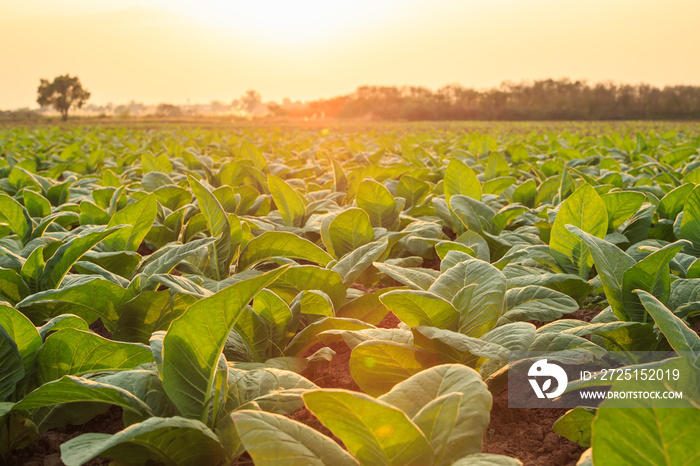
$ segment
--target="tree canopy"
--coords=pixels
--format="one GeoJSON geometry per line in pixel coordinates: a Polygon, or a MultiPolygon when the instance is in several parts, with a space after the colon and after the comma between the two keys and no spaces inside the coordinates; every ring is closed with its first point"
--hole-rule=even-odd
{"type": "Polygon", "coordinates": [[[77,77],[72,77],[66,74],[57,77],[51,82],[45,79],[41,79],[38,89],[38,94],[37,103],[43,107],[51,106],[60,113],[64,122],[68,117],[68,112],[70,108],[81,108],[87,101],[90,97],[90,92],[85,90],[77,77]]]}

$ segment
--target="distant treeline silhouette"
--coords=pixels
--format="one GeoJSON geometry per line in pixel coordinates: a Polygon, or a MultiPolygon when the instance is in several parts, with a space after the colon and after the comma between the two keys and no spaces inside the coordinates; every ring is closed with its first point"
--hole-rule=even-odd
{"type": "Polygon", "coordinates": [[[660,88],[644,84],[636,85],[607,83],[589,84],[584,81],[573,81],[566,79],[548,79],[522,83],[504,83],[500,87],[482,91],[451,84],[434,91],[423,87],[409,86],[362,86],[350,95],[310,102],[303,108],[288,110],[278,105],[270,108],[275,114],[295,117],[322,116],[333,118],[373,118],[385,120],[599,120],[640,119],[700,119],[700,86],[669,86],[660,88]]]}

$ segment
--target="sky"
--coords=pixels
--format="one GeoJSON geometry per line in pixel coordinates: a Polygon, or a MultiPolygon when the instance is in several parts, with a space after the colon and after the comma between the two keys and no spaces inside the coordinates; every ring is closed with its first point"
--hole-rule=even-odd
{"type": "Polygon", "coordinates": [[[66,74],[78,76],[95,104],[136,102],[182,104],[187,103],[230,102],[251,88],[260,92],[265,100],[307,100],[348,94],[361,85],[420,85],[435,89],[450,83],[483,89],[496,86],[503,82],[565,77],[593,82],[646,83],[658,86],[681,84],[700,85],[700,26],[700,0],[207,0],[0,0],[0,109],[36,107],[36,90],[40,79],[66,74]]]}

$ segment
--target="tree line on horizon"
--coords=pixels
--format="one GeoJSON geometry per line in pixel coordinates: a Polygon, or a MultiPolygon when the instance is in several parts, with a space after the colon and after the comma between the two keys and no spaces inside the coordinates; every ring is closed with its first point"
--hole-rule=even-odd
{"type": "Polygon", "coordinates": [[[304,108],[285,110],[282,106],[268,105],[270,111],[278,116],[301,117],[320,116],[343,119],[370,118],[384,120],[587,120],[700,119],[700,86],[679,85],[660,88],[645,84],[636,85],[607,83],[590,84],[585,81],[574,81],[567,79],[545,79],[532,82],[504,83],[499,87],[481,91],[455,84],[435,90],[417,86],[361,86],[354,92],[348,95],[308,102],[304,108]]]}

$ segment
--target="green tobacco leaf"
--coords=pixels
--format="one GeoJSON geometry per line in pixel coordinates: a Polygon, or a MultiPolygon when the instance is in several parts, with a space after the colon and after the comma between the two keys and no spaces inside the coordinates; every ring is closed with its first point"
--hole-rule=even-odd
{"type": "Polygon", "coordinates": [[[641,290],[637,290],[636,292],[645,308],[653,318],[659,328],[666,338],[673,349],[678,352],[691,352],[696,355],[700,355],[700,337],[668,309],[656,298],[648,292],[641,290]]]}
{"type": "Polygon", "coordinates": [[[37,375],[41,383],[58,379],[65,375],[81,375],[93,372],[117,370],[129,370],[146,363],[155,361],[148,346],[139,344],[111,341],[89,332],[68,328],[59,331],[50,335],[37,353],[37,375]]]}
{"type": "Polygon", "coordinates": [[[623,320],[627,320],[627,316],[623,302],[623,281],[624,273],[636,264],[633,258],[614,245],[570,225],[567,227],[569,231],[578,236],[585,242],[593,258],[598,273],[604,288],[606,296],[616,316],[623,320]]]}
{"type": "MultiPolygon", "coordinates": [[[[452,464],[452,466],[521,466],[524,464],[517,459],[509,456],[485,453],[476,453],[461,458],[452,464]]],[[[583,466],[580,462],[578,465],[583,466]]]]}
{"type": "Polygon", "coordinates": [[[567,273],[577,274],[586,280],[593,262],[586,244],[582,239],[568,230],[565,225],[572,225],[595,237],[601,238],[605,236],[608,228],[608,214],[604,203],[593,187],[585,183],[568,198],[561,205],[554,221],[550,235],[550,249],[552,255],[567,273]]]}
{"type": "Polygon", "coordinates": [[[51,214],[51,205],[49,201],[40,194],[30,190],[25,190],[23,194],[24,200],[24,204],[31,217],[43,218],[51,214]]]}
{"type": "Polygon", "coordinates": [[[3,220],[5,221],[0,223],[7,223],[12,231],[16,234],[23,245],[28,240],[32,230],[32,223],[31,218],[25,208],[19,204],[16,200],[4,193],[0,193],[0,221],[3,220]]]}
{"type": "Polygon", "coordinates": [[[470,167],[453,157],[446,168],[444,179],[444,190],[446,203],[450,204],[450,198],[454,195],[465,195],[477,200],[481,200],[482,194],[481,189],[481,185],[474,172],[470,167]]]}
{"type": "Polygon", "coordinates": [[[628,220],[639,210],[647,197],[642,193],[617,191],[600,196],[606,208],[608,216],[608,231],[616,231],[624,222],[628,220]]]}
{"type": "Polygon", "coordinates": [[[46,263],[41,279],[41,285],[43,289],[55,289],[59,286],[70,269],[81,257],[96,245],[111,235],[121,230],[124,227],[116,227],[105,229],[102,227],[98,227],[86,231],[59,247],[53,255],[46,263]]]}
{"type": "Polygon", "coordinates": [[[201,422],[175,416],[168,418],[151,418],[113,435],[96,433],[83,434],[62,444],[61,449],[61,460],[68,466],[80,466],[96,456],[115,459],[124,464],[138,465],[163,464],[188,466],[215,465],[223,464],[227,457],[226,452],[217,436],[201,422]]]}
{"type": "Polygon", "coordinates": [[[35,293],[40,291],[40,279],[45,267],[45,263],[43,255],[44,246],[39,246],[32,252],[23,265],[20,273],[22,278],[29,288],[31,293],[35,293]]]}
{"type": "Polygon", "coordinates": [[[103,242],[106,251],[136,251],[152,226],[156,217],[158,205],[155,195],[150,194],[137,201],[129,204],[123,209],[114,214],[109,222],[108,227],[112,227],[120,225],[130,225],[130,227],[123,228],[117,233],[105,239],[103,242]]]}
{"type": "Polygon", "coordinates": [[[248,243],[241,253],[238,264],[238,270],[245,270],[259,263],[274,257],[281,257],[305,260],[319,264],[321,267],[325,267],[333,258],[320,248],[313,243],[296,235],[285,232],[266,232],[248,242],[248,243]]]}
{"type": "Polygon", "coordinates": [[[385,393],[398,383],[428,367],[439,364],[440,359],[434,354],[407,344],[379,340],[363,342],[354,348],[351,354],[349,366],[352,377],[359,387],[365,392],[373,396],[377,396],[385,393]]]}
{"type": "Polygon", "coordinates": [[[38,329],[42,342],[52,333],[65,328],[72,328],[80,330],[89,331],[89,326],[83,319],[75,315],[69,314],[62,314],[50,320],[38,329]]]}
{"type": "Polygon", "coordinates": [[[227,337],[241,314],[256,294],[275,280],[284,272],[284,267],[253,278],[240,281],[190,306],[183,315],[172,323],[163,341],[163,366],[162,377],[165,391],[184,416],[207,420],[209,405],[213,400],[212,390],[214,386],[217,365],[227,337]]]}
{"type": "Polygon", "coordinates": [[[433,453],[430,444],[414,423],[401,411],[386,403],[374,399],[364,394],[342,390],[328,389],[309,392],[303,395],[307,408],[344,443],[347,448],[362,464],[383,465],[423,465],[432,463],[433,453]]]}
{"type": "Polygon", "coordinates": [[[505,296],[506,304],[506,310],[499,321],[502,324],[508,322],[535,320],[542,322],[546,322],[554,320],[568,313],[575,312],[579,307],[576,301],[567,295],[563,293],[543,287],[535,285],[531,285],[521,288],[515,288],[508,290],[505,296]]]}
{"type": "Polygon", "coordinates": [[[463,394],[459,393],[449,393],[438,398],[427,404],[413,419],[417,426],[424,434],[431,445],[436,457],[435,463],[440,464],[443,462],[445,453],[459,414],[459,408],[463,394]]]}
{"type": "Polygon", "coordinates": [[[346,294],[346,289],[343,285],[341,276],[335,271],[320,268],[316,266],[291,266],[273,283],[267,287],[289,303],[303,290],[318,290],[322,291],[328,295],[336,308],[341,306],[344,302],[346,294]]]}
{"type": "Polygon", "coordinates": [[[451,302],[460,314],[459,331],[470,336],[478,337],[486,333],[495,326],[503,311],[506,288],[506,279],[502,272],[490,264],[477,259],[471,259],[459,263],[442,273],[428,291],[437,295],[451,302]]]}
{"type": "Polygon", "coordinates": [[[174,244],[168,245],[160,249],[143,260],[139,266],[137,272],[143,272],[148,276],[161,273],[167,273],[180,263],[191,255],[196,253],[207,247],[215,241],[215,238],[203,238],[203,239],[192,241],[185,244],[174,244]]]}
{"type": "Polygon", "coordinates": [[[308,426],[279,415],[256,411],[246,410],[232,412],[231,416],[241,441],[256,464],[260,466],[283,464],[299,464],[323,466],[345,466],[358,465],[357,461],[334,441],[308,426]]]}
{"type": "Polygon", "coordinates": [[[303,198],[298,192],[282,179],[274,175],[268,175],[267,179],[269,188],[273,199],[286,226],[291,227],[302,227],[304,223],[304,218],[306,206],[303,198]]]}
{"type": "Polygon", "coordinates": [[[447,436],[441,456],[445,461],[450,461],[468,454],[481,452],[483,435],[488,425],[492,399],[488,389],[477,372],[470,368],[459,364],[449,364],[430,368],[398,384],[389,392],[378,399],[398,408],[415,421],[421,417],[427,416],[428,407],[437,400],[451,393],[458,393],[462,395],[459,401],[456,418],[452,425],[444,424],[435,427],[440,430],[445,429],[441,434],[447,436]]]}
{"type": "Polygon", "coordinates": [[[15,405],[15,410],[28,410],[65,403],[84,402],[104,403],[119,406],[134,413],[143,419],[154,416],[149,407],[141,400],[123,388],[78,377],[67,375],[59,379],[44,384],[24,397],[20,402],[15,405]]]}
{"type": "Polygon", "coordinates": [[[297,373],[287,370],[268,368],[257,370],[238,370],[229,366],[229,389],[227,395],[226,411],[229,412],[254,401],[258,404],[259,408],[263,410],[280,414],[290,414],[303,407],[303,402],[300,397],[296,397],[296,401],[288,404],[289,406],[284,405],[274,398],[274,395],[282,394],[286,391],[295,391],[295,393],[305,390],[318,389],[316,385],[297,373]]]}
{"type": "Polygon", "coordinates": [[[3,326],[0,326],[0,367],[2,367],[2,372],[0,372],[0,401],[4,400],[14,393],[16,386],[23,378],[25,374],[23,361],[15,343],[3,326]]]}
{"type": "Polygon", "coordinates": [[[695,187],[695,183],[686,183],[668,192],[660,201],[657,210],[660,217],[672,220],[675,220],[678,214],[683,211],[684,204],[687,198],[695,187]]]}
{"type": "Polygon", "coordinates": [[[240,227],[233,232],[226,213],[221,205],[214,195],[201,183],[190,176],[187,177],[191,188],[197,199],[201,211],[206,221],[207,227],[212,237],[217,238],[213,246],[209,248],[210,254],[210,266],[217,280],[221,280],[229,276],[230,267],[240,241],[240,227]]]}
{"type": "Polygon", "coordinates": [[[8,301],[13,304],[22,300],[22,298],[30,294],[31,292],[19,273],[12,269],[6,268],[0,268],[0,299],[8,301]]]}
{"type": "Polygon", "coordinates": [[[395,199],[385,186],[373,180],[367,179],[362,182],[358,187],[356,197],[357,206],[368,214],[371,225],[376,228],[385,228],[388,230],[395,230],[398,224],[399,218],[399,214],[397,211],[397,203],[395,199]]]}
{"type": "Polygon", "coordinates": [[[430,269],[401,267],[389,264],[379,263],[375,262],[373,265],[382,273],[387,275],[397,281],[415,290],[428,290],[435,281],[437,273],[433,274],[430,269]]]}
{"type": "Polygon", "coordinates": [[[632,291],[639,289],[649,292],[662,302],[668,302],[670,297],[671,279],[669,263],[689,242],[685,241],[679,241],[665,246],[646,257],[624,272],[622,293],[625,313],[630,320],[637,321],[643,321],[646,317],[646,311],[632,291]]]}
{"type": "Polygon", "coordinates": [[[39,333],[30,320],[17,310],[0,302],[0,325],[12,340],[23,362],[25,374],[31,374],[34,369],[36,352],[42,344],[42,339],[39,333]]]}
{"type": "Polygon", "coordinates": [[[486,204],[466,196],[460,195],[456,195],[451,198],[449,206],[464,228],[460,231],[469,230],[479,233],[484,232],[491,234],[496,234],[496,229],[494,223],[496,212],[486,204]]]}
{"type": "Polygon", "coordinates": [[[659,409],[649,405],[649,400],[631,400],[639,407],[631,409],[605,409],[605,403],[601,406],[593,423],[592,442],[593,461],[596,466],[609,466],[628,464],[656,466],[663,465],[667,466],[696,464],[698,455],[696,440],[700,434],[700,411],[694,407],[690,401],[682,400],[687,409],[659,409]]]}
{"type": "Polygon", "coordinates": [[[102,318],[110,331],[119,319],[116,309],[133,297],[134,293],[108,280],[97,278],[84,283],[63,288],[41,292],[32,295],[17,304],[17,308],[31,316],[37,313],[44,316],[53,317],[59,314],[72,313],[84,318],[89,321],[96,315],[102,318]]]}
{"type": "Polygon", "coordinates": [[[357,278],[377,260],[383,255],[388,246],[388,237],[385,236],[380,240],[361,246],[342,257],[332,269],[334,271],[340,274],[343,279],[343,286],[348,287],[354,283],[357,278]]]}
{"type": "Polygon", "coordinates": [[[586,448],[590,447],[592,423],[596,413],[596,408],[581,407],[577,407],[568,411],[553,424],[552,430],[556,433],[586,448]]]}
{"type": "Polygon", "coordinates": [[[359,320],[353,319],[333,317],[327,317],[310,324],[294,336],[285,349],[284,353],[289,356],[299,355],[318,341],[318,334],[324,331],[337,329],[348,330],[360,330],[375,327],[359,320]]]}
{"type": "Polygon", "coordinates": [[[358,319],[371,325],[375,325],[379,324],[389,311],[379,299],[379,294],[378,292],[363,295],[349,302],[336,310],[336,316],[344,318],[358,319]]]}
{"type": "Polygon", "coordinates": [[[410,327],[425,326],[430,326],[444,329],[457,330],[460,314],[450,302],[432,293],[403,290],[396,290],[382,295],[379,300],[403,322],[410,327]]]}
{"type": "Polygon", "coordinates": [[[371,242],[374,238],[374,232],[368,215],[364,210],[357,208],[350,208],[340,213],[331,221],[326,229],[322,228],[321,232],[324,244],[331,255],[338,259],[353,251],[359,247],[371,242]]]}

